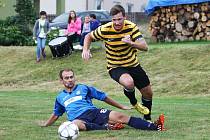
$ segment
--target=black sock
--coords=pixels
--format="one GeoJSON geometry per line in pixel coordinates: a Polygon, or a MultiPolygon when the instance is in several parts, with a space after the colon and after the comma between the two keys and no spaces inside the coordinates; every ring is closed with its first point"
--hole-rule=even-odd
{"type": "Polygon", "coordinates": [[[128,123],[128,125],[132,127],[137,129],[148,130],[157,130],[157,125],[153,124],[155,123],[148,122],[140,118],[132,117],[130,117],[130,119],[128,123]]]}
{"type": "Polygon", "coordinates": [[[137,101],[137,100],[135,96],[135,89],[125,89],[124,87],[124,94],[125,94],[128,99],[129,97],[130,102],[132,105],[136,105],[137,101]]]}
{"type": "Polygon", "coordinates": [[[142,105],[148,108],[150,112],[148,113],[150,114],[144,115],[144,119],[149,120],[151,120],[151,112],[152,104],[152,100],[149,100],[142,97],[142,105]]]}
{"type": "Polygon", "coordinates": [[[99,125],[95,123],[88,123],[90,122],[86,123],[88,122],[85,123],[86,129],[87,131],[92,130],[107,130],[107,126],[105,125],[99,125]]]}

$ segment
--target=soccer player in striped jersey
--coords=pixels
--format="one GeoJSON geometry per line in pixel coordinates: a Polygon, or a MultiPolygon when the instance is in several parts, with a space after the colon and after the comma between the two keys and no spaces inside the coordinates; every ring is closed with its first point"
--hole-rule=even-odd
{"type": "Polygon", "coordinates": [[[124,8],[120,5],[116,5],[111,8],[110,13],[112,17],[112,22],[110,22],[97,28],[97,29],[86,35],[83,48],[82,57],[84,60],[88,60],[91,56],[90,49],[90,45],[93,40],[102,40],[105,42],[107,63],[107,68],[110,75],[112,79],[113,79],[124,87],[124,93],[136,110],[143,114],[145,120],[151,120],[152,97],[153,95],[149,79],[146,73],[140,65],[137,55],[137,50],[144,51],[148,50],[147,44],[139,30],[138,26],[134,23],[125,19],[125,12],[124,8]],[[139,90],[142,95],[142,104],[138,103],[135,94],[135,86],[139,90]]]}

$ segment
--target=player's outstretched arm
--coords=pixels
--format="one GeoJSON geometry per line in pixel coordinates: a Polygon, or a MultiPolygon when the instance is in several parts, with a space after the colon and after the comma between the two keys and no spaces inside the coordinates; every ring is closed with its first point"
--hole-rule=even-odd
{"type": "Polygon", "coordinates": [[[93,39],[94,38],[92,38],[90,33],[88,33],[85,37],[83,49],[82,56],[83,59],[87,61],[87,59],[88,61],[90,57],[92,57],[91,53],[90,52],[90,45],[93,39]]]}
{"type": "Polygon", "coordinates": [[[45,127],[52,125],[59,117],[57,116],[53,113],[47,121],[41,124],[40,125],[40,126],[45,127]]]}
{"type": "Polygon", "coordinates": [[[117,102],[109,97],[106,97],[104,101],[105,102],[110,105],[111,105],[120,109],[127,110],[133,109],[131,108],[133,107],[129,107],[121,104],[117,102]]]}

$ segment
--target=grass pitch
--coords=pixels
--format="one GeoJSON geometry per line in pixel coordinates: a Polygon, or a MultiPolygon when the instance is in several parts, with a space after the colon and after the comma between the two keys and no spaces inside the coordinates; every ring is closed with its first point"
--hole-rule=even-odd
{"type": "MultiPolygon", "coordinates": [[[[61,117],[53,126],[45,128],[38,127],[38,122],[48,119],[52,112],[55,97],[57,93],[62,87],[58,80],[58,72],[61,68],[68,67],[73,68],[75,72],[79,83],[85,83],[89,85],[93,85],[106,92],[113,98],[124,104],[129,105],[128,101],[122,93],[122,87],[113,81],[107,73],[106,68],[105,54],[104,49],[92,49],[93,57],[89,62],[84,62],[81,58],[81,52],[76,52],[69,56],[61,59],[51,59],[51,54],[49,48],[47,48],[47,59],[38,64],[35,63],[35,47],[0,47],[0,136],[0,140],[42,140],[47,139],[54,140],[58,139],[57,132],[58,126],[65,120],[65,116],[61,117]]],[[[81,132],[78,140],[88,140],[86,139],[115,140],[147,139],[156,140],[175,140],[179,139],[186,140],[207,140],[210,136],[210,119],[209,121],[210,111],[210,47],[209,42],[189,42],[187,43],[155,44],[151,44],[149,52],[139,52],[139,59],[141,64],[147,72],[151,80],[154,93],[153,105],[153,109],[152,113],[153,119],[157,118],[160,113],[164,113],[166,117],[166,128],[169,129],[165,132],[156,132],[136,130],[129,127],[119,131],[103,131],[81,132]]],[[[97,106],[121,111],[98,101],[94,101],[97,106]]],[[[129,111],[124,111],[127,115],[140,116],[134,109],[129,111]]],[[[137,92],[136,95],[140,102],[140,96],[137,92]]]]}

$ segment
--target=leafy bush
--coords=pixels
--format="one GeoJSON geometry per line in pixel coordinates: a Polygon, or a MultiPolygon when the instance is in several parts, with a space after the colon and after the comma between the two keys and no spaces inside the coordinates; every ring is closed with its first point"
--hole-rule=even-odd
{"type": "Polygon", "coordinates": [[[22,31],[16,23],[16,18],[14,17],[10,17],[5,20],[0,20],[0,45],[7,46],[13,45],[17,46],[30,45],[34,45],[34,40],[33,42],[32,36],[27,35],[22,32],[22,31]]]}
{"type": "Polygon", "coordinates": [[[27,45],[25,46],[34,45],[34,41],[32,38],[32,28],[35,21],[35,13],[33,5],[31,0],[17,0],[16,3],[15,7],[16,9],[14,10],[18,13],[16,14],[18,15],[9,17],[5,20],[0,20],[0,45],[10,46],[11,45],[20,46],[27,45]]]}
{"type": "Polygon", "coordinates": [[[57,28],[53,29],[51,29],[49,33],[47,35],[47,43],[46,41],[47,44],[52,40],[58,37],[59,35],[59,29],[57,28]]]}

